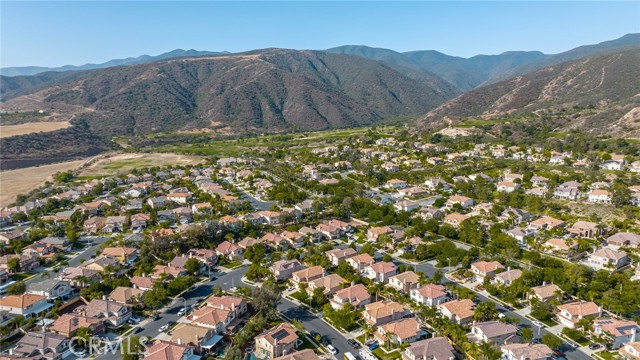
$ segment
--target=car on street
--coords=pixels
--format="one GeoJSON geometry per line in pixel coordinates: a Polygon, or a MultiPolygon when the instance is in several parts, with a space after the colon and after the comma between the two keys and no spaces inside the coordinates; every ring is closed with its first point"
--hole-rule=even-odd
{"type": "Polygon", "coordinates": [[[350,339],[346,342],[354,349],[360,349],[361,347],[359,343],[355,340],[354,339],[350,339]]]}
{"type": "Polygon", "coordinates": [[[557,356],[564,357],[566,356],[563,352],[557,349],[552,349],[553,353],[557,355],[557,356]]]}
{"type": "Polygon", "coordinates": [[[187,313],[186,312],[185,308],[181,308],[178,312],[177,315],[179,316],[183,316],[187,313]]]}
{"type": "Polygon", "coordinates": [[[602,346],[601,344],[597,343],[593,343],[588,346],[589,349],[594,350],[600,349],[602,346]]]}
{"type": "Polygon", "coordinates": [[[338,354],[338,353],[337,349],[330,344],[326,346],[330,353],[334,355],[338,354]]]}
{"type": "Polygon", "coordinates": [[[534,321],[532,322],[536,327],[543,328],[545,327],[544,323],[543,323],[539,321],[534,321]]]}
{"type": "Polygon", "coordinates": [[[576,344],[571,342],[567,342],[567,345],[573,349],[577,349],[579,346],[576,344]]]}
{"type": "Polygon", "coordinates": [[[133,334],[139,333],[139,332],[143,330],[143,328],[141,327],[135,327],[132,332],[133,332],[133,334]]]}
{"type": "Polygon", "coordinates": [[[159,328],[159,332],[163,332],[167,330],[169,328],[169,324],[166,324],[164,325],[159,328]]]}
{"type": "Polygon", "coordinates": [[[153,317],[152,320],[155,321],[159,320],[161,318],[159,314],[156,313],[153,317]]]}

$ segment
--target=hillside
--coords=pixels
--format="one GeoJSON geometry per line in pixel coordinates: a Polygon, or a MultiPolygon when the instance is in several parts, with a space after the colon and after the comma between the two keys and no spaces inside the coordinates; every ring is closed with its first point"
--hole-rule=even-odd
{"type": "Polygon", "coordinates": [[[636,120],[633,109],[640,106],[640,84],[637,80],[640,76],[640,49],[636,49],[607,55],[599,55],[544,68],[516,78],[477,88],[454,99],[429,112],[419,123],[421,127],[427,127],[446,120],[455,122],[470,117],[483,119],[529,115],[546,116],[561,114],[571,115],[571,121],[565,126],[594,132],[634,136],[640,125],[636,120]]]}
{"type": "MultiPolygon", "coordinates": [[[[381,63],[356,57],[313,51],[268,49],[235,55],[175,59],[145,64],[95,70],[67,78],[59,73],[45,73],[11,82],[2,82],[4,96],[3,111],[29,111],[42,110],[72,119],[72,124],[82,123],[88,134],[86,139],[96,136],[106,139],[122,135],[131,136],[174,131],[198,131],[213,129],[225,134],[235,134],[340,128],[372,124],[396,118],[417,117],[456,95],[450,84],[433,76],[428,81],[418,81],[400,73],[381,63]],[[42,87],[41,76],[63,76],[59,81],[48,79],[46,87],[42,87]],[[36,90],[25,94],[25,89],[34,89],[34,84],[39,84],[36,90]]],[[[3,150],[7,145],[10,149],[3,156],[26,150],[26,156],[40,147],[30,145],[31,140],[41,144],[38,135],[27,137],[19,136],[2,141],[3,150]]],[[[66,131],[47,133],[59,139],[56,143],[68,150],[64,136],[79,133],[75,126],[66,131]]],[[[78,148],[75,152],[87,150],[78,148]]]]}
{"type": "Polygon", "coordinates": [[[105,68],[116,66],[140,64],[174,58],[203,56],[225,55],[229,52],[218,52],[191,50],[176,49],[156,56],[144,55],[136,57],[131,57],[123,59],[114,59],[103,63],[95,64],[88,64],[76,66],[74,65],[67,65],[59,67],[45,67],[35,66],[13,67],[0,68],[0,74],[11,77],[16,76],[25,76],[34,75],[46,72],[63,72],[70,71],[89,70],[105,68]]]}

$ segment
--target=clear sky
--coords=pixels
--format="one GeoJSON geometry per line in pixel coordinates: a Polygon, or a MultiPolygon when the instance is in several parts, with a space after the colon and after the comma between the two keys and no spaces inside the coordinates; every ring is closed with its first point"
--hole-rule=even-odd
{"type": "Polygon", "coordinates": [[[323,49],[348,44],[366,45],[403,51],[416,50],[436,50],[452,55],[467,57],[479,54],[496,54],[510,50],[538,50],[547,53],[563,52],[577,46],[614,39],[631,32],[640,32],[640,0],[621,2],[599,1],[582,2],[574,1],[494,1],[403,2],[379,1],[375,2],[361,1],[350,2],[308,1],[273,2],[170,1],[156,2],[74,1],[68,2],[0,1],[0,59],[2,67],[36,65],[43,66],[80,65],[145,54],[156,55],[176,48],[236,52],[269,47],[301,49],[323,49]]]}

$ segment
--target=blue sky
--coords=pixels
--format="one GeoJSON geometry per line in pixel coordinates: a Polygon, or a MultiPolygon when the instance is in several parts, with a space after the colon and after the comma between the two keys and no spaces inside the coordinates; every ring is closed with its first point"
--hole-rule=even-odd
{"type": "Polygon", "coordinates": [[[323,49],[346,44],[358,44],[404,51],[433,49],[452,55],[467,57],[479,54],[496,54],[510,50],[538,50],[548,53],[557,53],[582,45],[614,39],[631,32],[640,32],[640,0],[623,2],[536,1],[408,2],[369,1],[339,2],[323,1],[257,2],[241,1],[237,2],[173,1],[154,2],[74,1],[68,2],[0,1],[0,62],[1,67],[34,65],[45,66],[77,65],[145,54],[156,55],[176,48],[235,52],[270,47],[302,49],[323,49]]]}

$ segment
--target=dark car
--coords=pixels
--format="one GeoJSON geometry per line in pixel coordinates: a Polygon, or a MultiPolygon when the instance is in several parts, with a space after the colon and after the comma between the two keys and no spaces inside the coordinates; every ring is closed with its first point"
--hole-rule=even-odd
{"type": "Polygon", "coordinates": [[[322,345],[326,347],[326,346],[330,345],[330,343],[328,339],[329,338],[323,337],[322,336],[321,341],[322,345]]]}
{"type": "Polygon", "coordinates": [[[566,356],[562,351],[555,349],[553,350],[554,354],[555,354],[561,357],[566,357],[566,356]]]}
{"type": "Polygon", "coordinates": [[[589,349],[594,350],[600,349],[602,347],[601,344],[597,343],[593,343],[588,346],[589,349]]]}
{"type": "Polygon", "coordinates": [[[152,320],[156,321],[160,319],[161,318],[159,314],[155,314],[152,319],[152,320]]]}
{"type": "Polygon", "coordinates": [[[513,311],[514,309],[514,308],[508,305],[505,305],[504,308],[509,311],[513,311]]]}
{"type": "Polygon", "coordinates": [[[361,348],[360,344],[356,341],[352,339],[350,339],[346,342],[354,349],[359,349],[361,348]]]}

